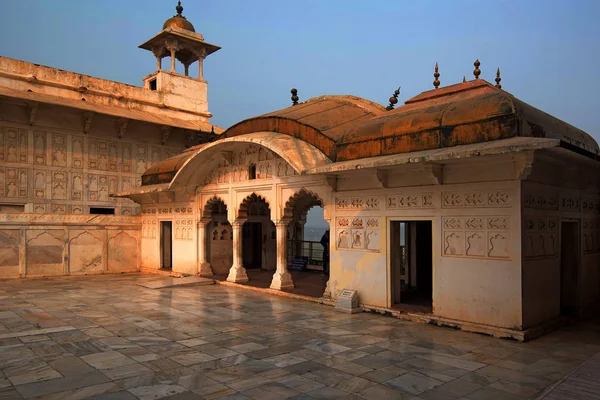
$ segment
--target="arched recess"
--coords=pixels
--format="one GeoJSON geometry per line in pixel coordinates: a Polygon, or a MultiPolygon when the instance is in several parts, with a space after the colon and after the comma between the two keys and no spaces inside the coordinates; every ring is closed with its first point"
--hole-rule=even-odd
{"type": "Polygon", "coordinates": [[[268,149],[277,154],[299,174],[304,174],[307,170],[328,164],[332,162],[327,156],[314,146],[302,140],[283,134],[271,132],[257,132],[218,140],[201,148],[185,161],[174,177],[169,185],[169,190],[187,187],[196,187],[204,182],[202,177],[231,152],[237,148],[240,143],[253,143],[268,149]]]}
{"type": "Polygon", "coordinates": [[[202,211],[203,219],[206,224],[206,236],[204,245],[207,251],[205,257],[211,268],[214,274],[227,274],[233,262],[233,236],[232,227],[228,219],[228,209],[224,200],[218,196],[214,196],[205,203],[202,211]]]}
{"type": "Polygon", "coordinates": [[[275,226],[271,219],[272,210],[270,204],[266,198],[255,193],[246,196],[240,204],[238,211],[238,220],[243,221],[242,230],[242,262],[245,269],[256,269],[275,270],[276,266],[276,231],[275,226]]]}
{"type": "Polygon", "coordinates": [[[308,262],[311,267],[315,266],[325,267],[324,249],[320,242],[324,233],[328,228],[328,223],[323,217],[325,203],[320,196],[312,191],[302,188],[291,196],[286,203],[283,214],[285,219],[290,221],[288,227],[288,233],[291,239],[288,248],[288,258],[292,259],[299,256],[308,257],[308,262]],[[317,220],[311,220],[307,217],[310,211],[315,211],[316,208],[320,211],[312,214],[312,218],[317,220]]]}

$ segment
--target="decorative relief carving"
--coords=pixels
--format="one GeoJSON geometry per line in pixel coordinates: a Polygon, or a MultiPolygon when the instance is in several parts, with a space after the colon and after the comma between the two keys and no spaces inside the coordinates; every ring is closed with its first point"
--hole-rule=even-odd
{"type": "Polygon", "coordinates": [[[560,210],[571,211],[581,211],[581,205],[580,200],[578,196],[572,196],[564,195],[560,197],[560,210]]]}
{"type": "Polygon", "coordinates": [[[380,251],[381,229],[381,217],[355,217],[351,218],[345,217],[338,217],[336,220],[336,247],[339,249],[354,249],[361,250],[380,251]]]}
{"type": "Polygon", "coordinates": [[[510,217],[506,216],[495,216],[493,217],[445,217],[442,219],[443,231],[443,255],[448,256],[498,258],[506,259],[510,257],[509,245],[510,223],[510,217]]]}
{"type": "Polygon", "coordinates": [[[19,129],[10,127],[0,128],[0,161],[3,161],[11,163],[27,163],[27,152],[28,148],[27,137],[27,131],[24,129],[19,129]]]}
{"type": "Polygon", "coordinates": [[[46,132],[38,131],[34,131],[34,165],[46,165],[46,139],[47,135],[46,132]]]}
{"type": "Polygon", "coordinates": [[[232,234],[232,228],[231,224],[227,221],[212,221],[209,227],[210,237],[211,241],[218,241],[231,240],[233,239],[232,234]]]}
{"type": "Polygon", "coordinates": [[[156,238],[157,227],[158,221],[153,219],[151,220],[142,220],[142,238],[148,239],[152,239],[156,238]]]}
{"type": "Polygon", "coordinates": [[[108,196],[109,190],[109,180],[107,176],[103,175],[89,174],[88,177],[88,200],[93,201],[103,201],[105,202],[109,200],[108,196]]]}
{"type": "Polygon", "coordinates": [[[555,217],[526,217],[524,222],[523,251],[523,257],[526,259],[534,259],[553,258],[557,257],[558,251],[558,219],[555,217]]]}
{"type": "Polygon", "coordinates": [[[424,208],[433,208],[433,195],[430,193],[424,193],[426,194],[402,195],[388,195],[386,198],[386,209],[401,209],[424,208]]]}
{"type": "Polygon", "coordinates": [[[600,214],[600,199],[585,198],[581,198],[581,211],[585,213],[591,213],[600,214]]]}
{"type": "Polygon", "coordinates": [[[600,219],[596,218],[582,218],[582,224],[583,232],[582,245],[584,253],[595,253],[600,252],[600,219]]]}
{"type": "Polygon", "coordinates": [[[446,192],[442,193],[442,208],[468,208],[501,207],[511,207],[511,199],[509,193],[504,191],[491,191],[487,192],[446,192]]]}
{"type": "Polygon", "coordinates": [[[147,168],[148,152],[148,150],[146,146],[138,145],[135,146],[136,150],[136,156],[135,160],[136,162],[135,167],[135,171],[139,174],[140,174],[144,173],[147,168]]]}
{"type": "Polygon", "coordinates": [[[190,220],[175,220],[175,227],[174,232],[175,232],[174,236],[175,240],[193,240],[193,220],[189,219],[190,220]]]}
{"type": "Polygon", "coordinates": [[[84,158],[83,154],[84,142],[82,137],[76,136],[72,136],[71,140],[72,156],[72,166],[75,168],[83,168],[84,164],[84,158]]]}
{"type": "Polygon", "coordinates": [[[544,188],[538,188],[530,186],[526,186],[523,190],[523,203],[525,208],[541,209],[554,210],[558,210],[559,201],[558,200],[558,194],[556,189],[544,188]]]}
{"type": "Polygon", "coordinates": [[[335,206],[337,210],[378,210],[380,207],[380,201],[378,197],[352,197],[348,198],[336,198],[335,206]]]}
{"type": "Polygon", "coordinates": [[[52,172],[52,199],[59,199],[66,200],[67,196],[67,176],[65,172],[52,172]]]}
{"type": "Polygon", "coordinates": [[[7,197],[20,198],[27,197],[27,190],[28,172],[26,168],[16,168],[8,167],[6,168],[0,167],[0,197],[7,197]]]}
{"type": "Polygon", "coordinates": [[[54,166],[67,167],[67,151],[66,147],[67,143],[67,136],[53,133],[52,136],[52,165],[54,166]]]}
{"type": "Polygon", "coordinates": [[[128,173],[132,172],[132,145],[128,143],[122,143],[121,148],[121,154],[122,172],[124,172],[128,173]]]}

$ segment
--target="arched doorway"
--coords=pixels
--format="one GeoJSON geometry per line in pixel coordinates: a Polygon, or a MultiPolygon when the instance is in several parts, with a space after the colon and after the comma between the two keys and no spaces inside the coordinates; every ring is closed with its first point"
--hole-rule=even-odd
{"type": "MultiPolygon", "coordinates": [[[[325,289],[328,278],[328,252],[321,243],[325,232],[329,230],[329,224],[324,218],[324,205],[319,196],[305,189],[301,189],[288,200],[284,212],[285,217],[290,220],[288,227],[288,238],[287,255],[289,268],[297,289],[308,295],[321,298],[325,289]]],[[[329,246],[329,239],[325,238],[325,245],[329,246]]]]}
{"type": "MultiPolygon", "coordinates": [[[[232,227],[227,217],[227,207],[224,201],[218,197],[212,197],[205,205],[203,215],[203,220],[206,225],[205,230],[206,230],[205,245],[206,250],[205,261],[214,274],[227,274],[233,262],[233,240],[232,227]]],[[[206,266],[201,265],[201,270],[206,271],[206,266]]]]}
{"type": "Polygon", "coordinates": [[[276,250],[275,227],[271,219],[271,210],[269,205],[263,197],[253,193],[244,200],[240,207],[238,219],[243,221],[242,230],[242,265],[247,270],[257,269],[268,270],[274,270],[276,266],[276,250]]]}

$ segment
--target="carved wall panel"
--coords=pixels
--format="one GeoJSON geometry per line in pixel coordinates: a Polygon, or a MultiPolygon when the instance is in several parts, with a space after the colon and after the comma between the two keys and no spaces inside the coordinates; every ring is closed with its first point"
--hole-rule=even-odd
{"type": "Polygon", "coordinates": [[[525,217],[523,241],[523,257],[526,259],[533,259],[554,258],[558,257],[558,247],[559,243],[558,232],[558,218],[554,217],[525,217]]]}
{"type": "Polygon", "coordinates": [[[26,256],[27,262],[26,273],[30,275],[59,275],[64,273],[63,262],[64,234],[63,230],[31,230],[27,232],[26,256]]]}
{"type": "Polygon", "coordinates": [[[72,274],[80,274],[101,273],[104,268],[103,252],[104,244],[103,236],[105,231],[97,230],[84,231],[76,230],[70,231],[69,252],[69,272],[72,274]]]}
{"type": "Polygon", "coordinates": [[[3,196],[11,198],[26,198],[28,194],[27,188],[28,176],[28,171],[26,168],[0,167],[0,196],[3,196]]]}
{"type": "Polygon", "coordinates": [[[27,163],[27,156],[28,146],[27,131],[24,129],[20,129],[9,127],[0,127],[0,162],[4,161],[11,163],[27,163]]]}
{"type": "Polygon", "coordinates": [[[559,205],[558,194],[558,190],[554,188],[543,188],[533,187],[529,185],[523,186],[523,204],[524,208],[551,210],[558,210],[559,205]]]}
{"type": "Polygon", "coordinates": [[[336,217],[336,235],[335,240],[337,249],[350,249],[370,251],[380,251],[381,247],[381,227],[382,223],[380,217],[357,217],[336,217]]]}
{"type": "Polygon", "coordinates": [[[109,200],[108,196],[109,190],[109,180],[107,176],[103,175],[89,174],[88,177],[88,200],[91,201],[105,201],[105,202],[109,200]]]}
{"type": "Polygon", "coordinates": [[[84,142],[83,137],[77,136],[71,136],[72,162],[72,168],[84,168],[84,155],[83,151],[84,147],[84,142]]]}
{"type": "Polygon", "coordinates": [[[155,164],[161,161],[161,155],[160,157],[161,151],[160,147],[152,146],[151,149],[151,156],[150,161],[151,159],[151,164],[155,164]]]}
{"type": "Polygon", "coordinates": [[[154,219],[146,219],[142,220],[142,238],[149,239],[155,239],[157,233],[158,221],[154,219]]]}
{"type": "Polygon", "coordinates": [[[34,169],[34,197],[37,199],[43,199],[52,197],[47,193],[47,187],[48,182],[51,182],[51,177],[50,173],[42,170],[34,169]]]}
{"type": "Polygon", "coordinates": [[[193,240],[194,236],[193,237],[194,224],[192,219],[175,219],[174,236],[174,240],[193,240]]]}
{"type": "Polygon", "coordinates": [[[380,210],[380,198],[373,196],[366,196],[364,197],[337,197],[335,202],[335,206],[336,210],[376,210],[380,210]]]}
{"type": "Polygon", "coordinates": [[[581,211],[581,204],[580,199],[578,195],[560,195],[560,210],[563,211],[573,212],[577,212],[581,211]]]}
{"type": "Polygon", "coordinates": [[[132,163],[132,145],[128,143],[122,143],[121,157],[122,169],[121,167],[122,172],[129,173],[133,172],[132,163]]]}
{"type": "MultiPolygon", "coordinates": [[[[0,230],[0,267],[18,267],[20,258],[19,246],[20,242],[20,230],[0,230]]],[[[1,272],[0,276],[3,275],[1,272]]]]}
{"type": "Polygon", "coordinates": [[[135,173],[142,174],[148,167],[148,150],[147,146],[143,145],[135,145],[135,173]]]}
{"type": "Polygon", "coordinates": [[[66,214],[67,209],[67,205],[63,204],[52,204],[50,210],[51,208],[51,212],[55,214],[66,214]]]}
{"type": "Polygon", "coordinates": [[[103,140],[94,139],[90,138],[88,141],[88,166],[90,169],[104,171],[116,171],[117,153],[116,146],[116,142],[103,140]]]}
{"type": "Polygon", "coordinates": [[[600,214],[600,199],[598,199],[582,197],[581,200],[581,211],[584,213],[589,213],[600,214]]]}
{"type": "Polygon", "coordinates": [[[386,196],[386,209],[402,209],[425,208],[433,208],[433,193],[425,193],[423,194],[401,195],[390,195],[386,196]]]}
{"type": "Polygon", "coordinates": [[[510,256],[510,217],[506,216],[494,216],[492,217],[478,216],[476,217],[446,217],[442,218],[443,237],[442,252],[443,256],[450,256],[484,258],[491,258],[508,259],[510,256]]]}
{"type": "Polygon", "coordinates": [[[51,188],[52,186],[51,199],[67,200],[67,172],[52,172],[52,181],[51,188]]]}
{"type": "Polygon", "coordinates": [[[34,131],[34,165],[46,165],[46,151],[47,133],[40,131],[34,131]]]}
{"type": "Polygon", "coordinates": [[[509,193],[505,191],[482,191],[480,192],[471,191],[467,192],[442,192],[442,208],[475,208],[498,207],[511,207],[511,198],[509,193]]]}
{"type": "Polygon", "coordinates": [[[582,245],[583,251],[587,254],[600,252],[600,218],[582,218],[582,224],[583,232],[582,245]]]}
{"type": "Polygon", "coordinates": [[[51,158],[51,163],[53,166],[66,167],[67,165],[67,136],[65,135],[53,133],[52,135],[51,158]]]}
{"type": "Polygon", "coordinates": [[[108,240],[108,272],[119,272],[136,271],[138,268],[137,262],[138,256],[138,246],[135,231],[120,231],[108,240]]]}

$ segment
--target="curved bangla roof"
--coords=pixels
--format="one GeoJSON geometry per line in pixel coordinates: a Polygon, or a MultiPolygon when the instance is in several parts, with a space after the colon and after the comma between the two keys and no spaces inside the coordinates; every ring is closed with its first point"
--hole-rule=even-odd
{"type": "MultiPolygon", "coordinates": [[[[557,139],[583,151],[598,155],[599,147],[595,140],[585,132],[529,105],[482,79],[478,79],[420,93],[395,110],[388,111],[381,105],[353,96],[320,96],[290,107],[239,122],[225,131],[213,145],[225,139],[230,141],[241,135],[270,132],[290,136],[308,143],[323,153],[322,161],[337,162],[480,143],[517,137],[557,139]]],[[[201,149],[202,144],[151,167],[142,178],[143,184],[169,182],[189,158],[201,149]]]]}

